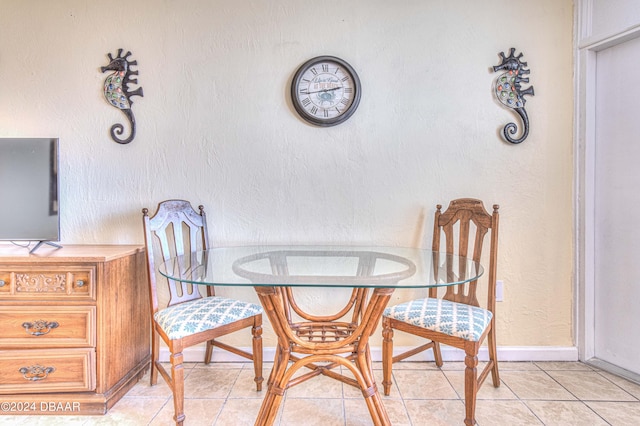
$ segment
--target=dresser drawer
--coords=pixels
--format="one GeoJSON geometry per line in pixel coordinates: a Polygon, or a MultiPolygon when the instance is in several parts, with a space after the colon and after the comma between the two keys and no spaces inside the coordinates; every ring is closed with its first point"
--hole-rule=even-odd
{"type": "Polygon", "coordinates": [[[96,274],[95,267],[89,266],[84,267],[56,265],[48,266],[17,266],[3,265],[0,269],[0,298],[8,300],[58,299],[71,300],[95,300],[95,278],[96,274]]]}
{"type": "Polygon", "coordinates": [[[91,391],[95,389],[95,348],[83,348],[81,349],[58,349],[6,350],[0,351],[0,394],[53,392],[64,392],[91,391]]]}
{"type": "Polygon", "coordinates": [[[39,306],[35,305],[27,307],[21,306],[0,306],[0,349],[21,349],[79,347],[94,347],[96,343],[96,306],[39,306]]]}

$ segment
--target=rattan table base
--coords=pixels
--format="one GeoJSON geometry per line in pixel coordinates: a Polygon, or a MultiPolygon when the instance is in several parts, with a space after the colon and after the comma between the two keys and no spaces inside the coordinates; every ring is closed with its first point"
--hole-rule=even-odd
{"type": "MultiPolygon", "coordinates": [[[[256,286],[255,289],[278,338],[278,344],[273,368],[267,384],[268,388],[255,425],[262,426],[274,424],[282,399],[287,389],[319,375],[323,375],[356,387],[361,390],[374,425],[391,425],[374,378],[368,341],[378,323],[394,289],[390,288],[375,288],[369,299],[367,289],[354,289],[352,301],[357,308],[358,314],[353,316],[353,322],[340,322],[336,316],[316,316],[304,312],[304,321],[292,322],[289,311],[291,304],[296,305],[289,288],[256,286]],[[342,365],[353,373],[353,379],[332,370],[342,365]],[[312,370],[294,378],[295,373],[303,367],[312,370]]],[[[295,306],[296,312],[300,312],[299,307],[295,306]]]]}

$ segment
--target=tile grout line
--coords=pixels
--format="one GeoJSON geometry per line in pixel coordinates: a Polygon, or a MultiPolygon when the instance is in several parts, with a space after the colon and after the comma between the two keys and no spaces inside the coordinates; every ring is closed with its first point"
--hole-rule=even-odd
{"type": "MultiPolygon", "coordinates": [[[[543,368],[539,366],[543,372],[561,387],[570,394],[578,401],[597,416],[603,421],[609,425],[611,424],[592,408],[582,399],[577,396],[563,385],[550,374],[549,375],[549,371],[575,371],[570,369],[562,370],[557,369],[555,370],[548,370],[543,368]]],[[[600,374],[589,367],[589,372],[594,372],[600,374]]],[[[534,415],[538,418],[538,417],[534,411],[534,415]]],[[[587,371],[586,369],[581,371],[587,371]]],[[[529,408],[528,403],[527,406],[529,408]]]]}

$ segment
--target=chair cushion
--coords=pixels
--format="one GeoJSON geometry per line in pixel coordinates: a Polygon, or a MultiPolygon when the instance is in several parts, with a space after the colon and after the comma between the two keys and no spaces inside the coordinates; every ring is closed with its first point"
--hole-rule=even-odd
{"type": "Polygon", "coordinates": [[[485,309],[465,304],[453,302],[438,298],[427,298],[414,300],[386,308],[383,315],[390,318],[430,330],[457,337],[470,341],[478,341],[492,319],[492,313],[485,309]]]}
{"type": "Polygon", "coordinates": [[[175,305],[160,310],[154,314],[154,318],[170,339],[177,339],[211,329],[262,313],[262,307],[255,304],[216,296],[199,299],[175,305]]]}

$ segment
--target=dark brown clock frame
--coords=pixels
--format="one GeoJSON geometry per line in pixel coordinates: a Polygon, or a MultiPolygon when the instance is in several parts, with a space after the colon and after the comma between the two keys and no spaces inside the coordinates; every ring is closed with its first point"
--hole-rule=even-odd
{"type": "MultiPolygon", "coordinates": [[[[322,127],[328,127],[337,125],[345,121],[353,115],[359,105],[362,90],[360,80],[358,74],[350,64],[343,60],[334,56],[325,55],[312,58],[301,65],[297,70],[292,80],[291,89],[291,99],[296,112],[306,121],[314,125],[322,127]],[[302,92],[303,77],[306,72],[326,62],[337,64],[336,72],[341,68],[348,78],[352,81],[353,87],[353,95],[350,102],[342,112],[337,106],[332,107],[339,111],[338,115],[334,117],[324,117],[313,114],[305,108],[303,103],[305,100],[309,101],[309,97],[300,96],[301,92],[304,95],[309,95],[307,87],[307,92],[302,92]]],[[[318,91],[327,93],[333,89],[327,89],[318,91]]]]}

